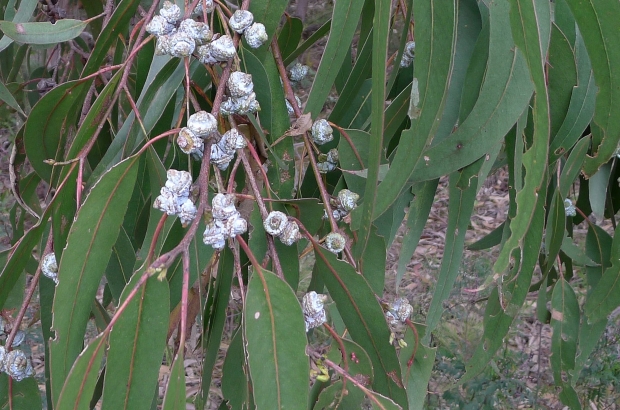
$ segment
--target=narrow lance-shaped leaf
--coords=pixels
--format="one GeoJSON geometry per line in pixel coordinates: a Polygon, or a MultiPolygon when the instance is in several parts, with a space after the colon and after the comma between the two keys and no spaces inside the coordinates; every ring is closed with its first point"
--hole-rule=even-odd
{"type": "Polygon", "coordinates": [[[185,376],[184,353],[184,348],[181,347],[174,360],[167,386],[163,406],[163,410],[186,410],[186,395],[185,376]]]}
{"type": "MultiPolygon", "coordinates": [[[[31,18],[33,13],[37,6],[38,2],[37,0],[23,0],[19,2],[19,7],[16,13],[12,18],[12,23],[22,23],[26,22],[31,18]]],[[[3,36],[0,40],[0,52],[7,48],[14,41],[8,36],[3,36]]],[[[9,18],[9,14],[10,10],[7,8],[5,11],[5,18],[9,18]]]]}
{"type": "Polygon", "coordinates": [[[93,188],[78,213],[61,260],[59,264],[59,282],[53,307],[54,314],[53,326],[56,336],[50,346],[51,377],[54,402],[58,401],[61,389],[73,363],[82,349],[84,334],[89,317],[91,304],[110,256],[112,246],[115,242],[132,193],[137,171],[137,157],[126,160],[106,173],[93,188]]]}
{"type": "Polygon", "coordinates": [[[305,327],[301,308],[293,291],[287,284],[270,272],[263,270],[259,272],[254,272],[249,282],[244,313],[244,326],[248,360],[253,387],[253,392],[257,410],[282,409],[296,409],[307,402],[309,365],[305,350],[307,342],[304,331],[305,327]]]}
{"type": "Polygon", "coordinates": [[[53,44],[71,40],[79,36],[87,25],[87,22],[81,20],[67,19],[60,19],[54,24],[47,22],[16,23],[7,21],[0,21],[0,30],[7,36],[17,42],[29,44],[53,44]]]}
{"type": "Polygon", "coordinates": [[[338,260],[336,256],[323,248],[315,249],[317,258],[316,266],[330,294],[334,301],[352,339],[362,347],[368,354],[373,364],[375,375],[373,386],[374,390],[389,397],[402,406],[406,406],[407,400],[400,373],[400,366],[394,348],[389,344],[390,332],[384,316],[383,310],[365,279],[360,275],[347,263],[338,260]]]}

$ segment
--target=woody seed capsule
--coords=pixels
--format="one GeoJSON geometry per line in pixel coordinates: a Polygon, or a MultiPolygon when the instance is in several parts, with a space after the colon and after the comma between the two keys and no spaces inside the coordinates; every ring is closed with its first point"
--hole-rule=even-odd
{"type": "Polygon", "coordinates": [[[266,232],[274,236],[278,236],[282,234],[288,222],[288,216],[282,212],[278,211],[271,211],[263,223],[266,232]]]}
{"type": "Polygon", "coordinates": [[[254,86],[252,80],[252,75],[239,71],[234,71],[230,76],[227,82],[228,88],[231,96],[235,98],[240,98],[248,95],[252,93],[254,86]]]}
{"type": "Polygon", "coordinates": [[[253,22],[253,14],[246,10],[237,10],[232,16],[229,20],[229,24],[232,29],[241,35],[253,22]]]}
{"type": "Polygon", "coordinates": [[[179,7],[175,4],[169,1],[165,1],[161,10],[159,14],[167,20],[171,24],[175,24],[180,19],[181,15],[181,11],[179,7]]]}
{"type": "Polygon", "coordinates": [[[244,34],[246,41],[251,48],[258,48],[263,44],[268,41],[268,36],[264,25],[260,23],[253,23],[250,27],[245,30],[244,34]]]}
{"type": "Polygon", "coordinates": [[[210,55],[218,61],[227,61],[232,58],[236,55],[236,50],[234,46],[233,42],[230,36],[224,35],[215,40],[211,42],[210,55]]]}
{"type": "Polygon", "coordinates": [[[346,243],[346,239],[339,233],[335,232],[331,232],[326,236],[325,241],[325,245],[327,249],[333,253],[337,254],[344,250],[346,243]]]}
{"type": "Polygon", "coordinates": [[[321,119],[314,122],[311,128],[311,131],[314,142],[318,145],[322,145],[333,140],[333,129],[325,119],[321,119]]]}

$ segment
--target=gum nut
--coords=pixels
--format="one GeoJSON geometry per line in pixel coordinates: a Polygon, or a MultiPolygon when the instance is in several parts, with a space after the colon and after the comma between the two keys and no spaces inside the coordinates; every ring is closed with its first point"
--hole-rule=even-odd
{"type": "Polygon", "coordinates": [[[227,219],[231,217],[237,213],[235,206],[236,198],[234,194],[226,194],[218,193],[213,197],[212,202],[212,212],[214,219],[223,220],[227,219]]]}
{"type": "Polygon", "coordinates": [[[247,230],[247,221],[241,217],[238,212],[226,220],[225,225],[225,232],[229,237],[233,238],[238,235],[244,234],[247,230]]]}
{"type": "Polygon", "coordinates": [[[218,123],[216,118],[211,114],[205,111],[198,111],[190,116],[187,122],[187,126],[196,136],[201,137],[207,137],[213,132],[217,130],[218,123]]]}
{"type": "Polygon", "coordinates": [[[189,128],[185,127],[181,129],[177,138],[177,144],[183,153],[190,154],[195,152],[196,146],[195,141],[199,140],[189,128]]]}
{"type": "Polygon", "coordinates": [[[297,63],[290,69],[289,74],[289,79],[294,82],[298,82],[303,80],[306,77],[307,73],[308,75],[309,67],[300,63],[297,63]]]}
{"type": "Polygon", "coordinates": [[[4,335],[5,333],[5,323],[4,319],[0,316],[0,336],[4,335]]]}
{"type": "Polygon", "coordinates": [[[324,303],[328,298],[322,294],[318,294],[314,291],[306,293],[303,297],[302,302],[302,307],[304,315],[312,316],[324,310],[324,303]]]}
{"type": "Polygon", "coordinates": [[[347,213],[352,211],[357,205],[357,202],[360,198],[358,194],[347,189],[342,189],[338,194],[338,199],[341,206],[347,213]]]}
{"type": "Polygon", "coordinates": [[[210,163],[215,165],[221,170],[226,170],[229,164],[234,157],[234,153],[228,153],[222,150],[218,144],[211,144],[211,154],[210,163]]]}
{"type": "Polygon", "coordinates": [[[224,151],[229,152],[233,152],[237,149],[241,149],[246,147],[247,143],[244,137],[236,128],[233,128],[224,134],[218,144],[224,151]]]}
{"type": "Polygon", "coordinates": [[[401,322],[405,322],[410,317],[413,312],[413,307],[409,303],[408,299],[404,298],[397,298],[389,305],[389,309],[388,313],[390,313],[397,319],[401,322]]]}
{"type": "Polygon", "coordinates": [[[5,368],[6,356],[7,356],[5,347],[0,345],[0,373],[5,372],[5,368]]]}
{"type": "Polygon", "coordinates": [[[220,113],[223,115],[231,115],[235,114],[239,112],[239,106],[235,98],[228,98],[227,99],[223,101],[220,107],[220,113]]]}
{"type": "Polygon", "coordinates": [[[334,148],[329,150],[326,157],[326,161],[337,165],[339,161],[339,154],[337,149],[334,148]]]}
{"type": "Polygon", "coordinates": [[[196,44],[193,38],[185,33],[179,31],[171,35],[170,40],[171,44],[169,52],[171,56],[180,58],[183,57],[189,57],[194,51],[196,44]]]}
{"type": "Polygon", "coordinates": [[[252,75],[239,71],[234,71],[230,76],[227,82],[228,87],[230,95],[235,98],[238,98],[246,96],[253,92],[253,86],[252,75]]]}
{"type": "Polygon", "coordinates": [[[203,234],[203,242],[207,245],[209,245],[216,249],[220,250],[224,248],[225,244],[225,238],[223,229],[224,225],[222,221],[213,220],[207,225],[205,230],[203,234]]]}
{"type": "Polygon", "coordinates": [[[244,114],[242,115],[253,113],[260,111],[260,105],[256,99],[256,94],[253,92],[248,95],[244,97],[237,99],[239,106],[239,114],[244,114]]]}
{"type": "Polygon", "coordinates": [[[333,140],[333,129],[325,119],[320,119],[313,123],[311,130],[312,136],[315,143],[319,145],[322,145],[333,140]]]}
{"type": "Polygon", "coordinates": [[[269,40],[268,36],[264,25],[260,23],[253,23],[250,27],[245,30],[244,34],[247,44],[252,48],[257,48],[269,40]]]}
{"type": "Polygon", "coordinates": [[[412,59],[405,55],[403,55],[401,59],[400,66],[400,67],[405,68],[411,66],[413,59],[412,59]]]}
{"type": "Polygon", "coordinates": [[[263,223],[264,228],[267,233],[274,236],[278,236],[282,234],[288,222],[288,216],[282,212],[278,211],[271,211],[263,223]]]}
{"type": "Polygon", "coordinates": [[[160,36],[169,34],[173,32],[175,28],[173,24],[171,24],[163,17],[159,15],[155,15],[151,21],[146,27],[146,31],[156,36],[160,36]]]}
{"type": "Polygon", "coordinates": [[[172,44],[171,39],[169,35],[162,35],[157,38],[156,46],[155,51],[155,55],[169,55],[172,44]]]}
{"type": "Polygon", "coordinates": [[[231,37],[227,35],[224,35],[211,42],[211,54],[216,60],[221,61],[227,61],[232,58],[236,55],[236,51],[231,37]]]}
{"type": "Polygon", "coordinates": [[[209,44],[203,45],[198,47],[196,51],[198,58],[201,63],[206,64],[212,65],[218,62],[217,61],[213,56],[212,53],[211,43],[207,43],[209,44]]]}
{"type": "Polygon", "coordinates": [[[175,4],[169,1],[164,1],[162,8],[159,13],[163,17],[171,24],[175,24],[180,19],[181,15],[181,11],[179,7],[175,4]]]}
{"type": "Polygon", "coordinates": [[[194,204],[191,199],[187,198],[180,207],[180,211],[178,215],[182,224],[186,225],[190,222],[195,219],[197,210],[194,204]]]}
{"type": "Polygon", "coordinates": [[[210,40],[212,36],[212,34],[207,24],[202,22],[197,22],[192,19],[184,19],[180,24],[178,31],[186,34],[195,41],[198,45],[204,44],[210,40]]]}
{"type": "Polygon", "coordinates": [[[298,240],[300,236],[299,234],[300,230],[299,227],[295,221],[289,221],[286,225],[283,232],[279,237],[280,241],[285,245],[290,246],[298,240]]]}
{"type": "Polygon", "coordinates": [[[215,8],[215,2],[212,0],[201,0],[198,4],[194,10],[194,13],[199,14],[203,14],[203,9],[205,13],[209,13],[213,12],[215,8]]]}
{"type": "Polygon", "coordinates": [[[19,350],[14,350],[7,353],[5,361],[5,371],[12,379],[16,381],[20,381],[26,378],[34,375],[34,369],[33,369],[29,359],[26,356],[23,351],[19,350]]]}
{"type": "Polygon", "coordinates": [[[413,60],[415,56],[415,43],[414,41],[410,41],[406,43],[404,50],[404,55],[406,55],[409,59],[413,60]]]}
{"type": "Polygon", "coordinates": [[[335,232],[330,232],[325,238],[325,245],[328,250],[336,254],[341,252],[345,247],[346,243],[346,239],[339,233],[335,232]]]}
{"type": "Polygon", "coordinates": [[[178,211],[177,201],[177,197],[169,190],[164,187],[161,191],[161,194],[154,200],[153,207],[169,215],[175,215],[178,211]]]}
{"type": "Polygon", "coordinates": [[[21,345],[25,339],[26,335],[24,331],[20,330],[19,329],[16,333],[14,338],[11,344],[12,349],[21,345]]]}
{"type": "MultiPolygon", "coordinates": [[[[41,265],[41,270],[44,276],[45,276],[56,281],[57,279],[58,266],[54,252],[49,252],[51,253],[46,254],[43,259],[41,265]]],[[[1,328],[0,331],[1,334],[1,328]]]]}
{"type": "Polygon", "coordinates": [[[189,196],[189,190],[191,186],[192,182],[192,178],[190,173],[186,171],[172,169],[167,170],[167,180],[165,184],[165,187],[178,196],[189,196]]]}
{"type": "Polygon", "coordinates": [[[289,116],[294,114],[294,109],[290,102],[289,103],[288,99],[285,99],[285,102],[287,110],[289,116]]]}
{"type": "Polygon", "coordinates": [[[241,35],[253,22],[253,18],[254,18],[252,13],[246,10],[237,10],[232,16],[229,20],[229,24],[232,29],[241,35]]]}
{"type": "Polygon", "coordinates": [[[327,173],[332,171],[336,168],[336,164],[330,162],[324,161],[326,162],[319,162],[317,163],[317,167],[320,173],[327,173]]]}

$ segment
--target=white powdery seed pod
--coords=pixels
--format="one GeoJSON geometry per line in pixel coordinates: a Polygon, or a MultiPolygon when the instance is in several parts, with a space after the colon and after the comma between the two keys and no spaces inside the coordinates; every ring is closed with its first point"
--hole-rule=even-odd
{"type": "Polygon", "coordinates": [[[282,212],[278,211],[271,211],[268,215],[263,224],[265,231],[269,234],[275,236],[280,236],[284,232],[285,228],[288,223],[288,219],[287,215],[282,212]]]}
{"type": "Polygon", "coordinates": [[[57,275],[58,271],[58,267],[56,259],[54,252],[50,252],[44,256],[41,265],[41,270],[44,276],[48,277],[48,278],[53,280],[58,285],[58,277],[57,275]]]}
{"type": "Polygon", "coordinates": [[[231,97],[236,98],[240,98],[248,95],[252,93],[254,85],[253,86],[252,75],[240,71],[236,71],[231,73],[227,82],[227,84],[231,97]]]}
{"type": "Polygon", "coordinates": [[[337,165],[339,161],[339,154],[337,149],[335,148],[333,148],[329,150],[326,157],[326,161],[334,164],[337,165]]]}
{"type": "Polygon", "coordinates": [[[257,48],[264,44],[269,39],[264,25],[260,23],[253,23],[250,27],[245,30],[244,34],[246,41],[251,48],[257,48]]]}
{"type": "Polygon", "coordinates": [[[182,204],[179,211],[178,215],[183,226],[185,226],[195,219],[197,213],[197,209],[191,199],[187,198],[182,204]]]}
{"type": "Polygon", "coordinates": [[[203,10],[207,13],[211,13],[214,11],[215,7],[215,2],[212,0],[201,0],[198,4],[194,10],[195,15],[196,14],[203,14],[203,10]]]}
{"type": "MultiPolygon", "coordinates": [[[[285,102],[289,116],[294,114],[294,109],[293,107],[288,100],[289,99],[285,99],[285,102]]],[[[302,106],[302,105],[301,101],[298,96],[295,96],[295,99],[297,103],[297,105],[300,109],[302,106]]]]}
{"type": "Polygon", "coordinates": [[[241,217],[239,213],[237,212],[226,220],[225,223],[224,234],[228,237],[234,238],[235,236],[243,234],[247,231],[247,221],[241,217]]]}
{"type": "Polygon", "coordinates": [[[317,294],[314,290],[304,295],[302,301],[302,310],[304,315],[306,330],[320,326],[327,321],[327,316],[324,307],[327,297],[321,294],[317,294]]]}
{"type": "Polygon", "coordinates": [[[360,198],[358,194],[347,189],[344,189],[338,192],[338,200],[341,208],[348,213],[352,211],[357,205],[357,202],[360,198]]]}
{"type": "Polygon", "coordinates": [[[5,333],[5,322],[1,315],[0,317],[0,336],[4,335],[5,333]]]}
{"type": "Polygon", "coordinates": [[[210,52],[213,58],[217,60],[222,62],[227,61],[232,58],[236,55],[236,50],[233,42],[231,37],[227,35],[224,35],[211,42],[211,48],[210,52]]]}
{"type": "Polygon", "coordinates": [[[186,34],[195,41],[195,43],[199,45],[205,44],[212,39],[212,34],[207,24],[202,22],[197,22],[192,19],[184,19],[180,24],[178,31],[186,34]]]}
{"type": "Polygon", "coordinates": [[[320,173],[327,173],[332,171],[336,169],[336,164],[326,161],[324,162],[319,162],[317,163],[317,167],[320,173]]]}
{"type": "Polygon", "coordinates": [[[325,245],[327,249],[333,253],[337,254],[344,250],[346,244],[346,240],[342,234],[335,232],[330,232],[325,238],[325,245]]]}
{"type": "Polygon", "coordinates": [[[176,196],[185,197],[189,197],[189,192],[192,182],[192,178],[190,173],[186,171],[181,171],[173,169],[167,170],[167,180],[165,184],[165,187],[176,196]]]}
{"type": "Polygon", "coordinates": [[[576,208],[573,204],[571,200],[567,198],[567,199],[564,200],[565,211],[565,215],[568,217],[575,217],[577,213],[576,208]]]}
{"type": "Polygon", "coordinates": [[[175,194],[165,187],[162,187],[160,191],[160,195],[156,198],[153,204],[153,207],[169,215],[175,215],[179,210],[177,203],[179,198],[175,194]]]}
{"type": "Polygon", "coordinates": [[[212,202],[212,212],[214,219],[223,220],[227,219],[233,216],[237,213],[235,206],[236,198],[234,194],[226,194],[218,193],[213,197],[212,202]]]}
{"type": "Polygon", "coordinates": [[[296,63],[291,68],[288,73],[289,79],[293,82],[299,82],[303,80],[307,75],[309,71],[309,67],[307,65],[303,65],[300,63],[296,63]]]}
{"type": "Polygon", "coordinates": [[[196,44],[193,38],[181,31],[178,31],[170,36],[170,50],[169,54],[174,57],[182,58],[183,57],[189,57],[194,51],[196,44]]]}
{"type": "Polygon", "coordinates": [[[388,304],[388,310],[386,313],[386,317],[388,324],[392,327],[396,327],[405,322],[410,317],[413,312],[413,307],[409,303],[409,301],[405,298],[396,298],[392,303],[388,304]]]}
{"type": "Polygon", "coordinates": [[[194,134],[189,128],[185,127],[181,129],[177,138],[177,143],[182,152],[186,154],[195,154],[201,157],[203,156],[204,145],[204,141],[199,137],[194,134]]]}
{"type": "Polygon", "coordinates": [[[225,151],[217,144],[211,144],[211,150],[210,163],[217,166],[221,170],[223,171],[227,169],[229,164],[234,157],[234,152],[230,153],[225,151]]]}
{"type": "Polygon", "coordinates": [[[329,142],[333,140],[333,129],[325,119],[321,119],[314,122],[311,128],[311,131],[314,142],[318,145],[322,145],[329,142]]]}
{"type": "Polygon", "coordinates": [[[12,379],[16,381],[20,381],[26,378],[34,375],[34,370],[29,360],[26,356],[23,351],[19,350],[14,350],[7,353],[5,361],[5,371],[12,379]]]}
{"type": "Polygon", "coordinates": [[[155,55],[166,55],[170,54],[171,46],[172,48],[171,36],[169,35],[162,35],[157,38],[157,40],[155,50],[155,55]]]}
{"type": "Polygon", "coordinates": [[[246,10],[236,10],[229,20],[229,24],[232,29],[238,33],[241,34],[249,27],[252,25],[254,18],[252,13],[246,10]]]}
{"type": "Polygon", "coordinates": [[[223,151],[230,153],[234,153],[235,150],[245,148],[247,144],[245,139],[241,133],[235,128],[233,128],[222,135],[222,139],[217,143],[223,151]]]}
{"type": "Polygon", "coordinates": [[[6,356],[7,356],[5,347],[0,345],[0,373],[5,372],[6,367],[5,362],[6,364],[6,356]]]}
{"type": "Polygon", "coordinates": [[[207,225],[205,230],[203,234],[203,242],[207,245],[211,245],[215,250],[220,250],[224,248],[226,238],[224,234],[224,222],[217,220],[213,220],[207,225]]]}
{"type": "Polygon", "coordinates": [[[400,66],[400,67],[405,68],[411,66],[412,62],[413,64],[413,59],[410,58],[405,55],[403,55],[401,59],[400,66]]]}
{"type": "Polygon", "coordinates": [[[413,60],[415,56],[415,41],[408,41],[405,46],[403,55],[408,57],[409,59],[413,60]]]}
{"type": "Polygon", "coordinates": [[[187,127],[198,137],[208,137],[212,133],[217,130],[217,119],[211,114],[205,111],[198,111],[190,116],[187,122],[187,127]]]}
{"type": "Polygon", "coordinates": [[[256,94],[253,92],[248,95],[244,97],[236,99],[238,104],[239,109],[238,113],[241,115],[245,115],[255,113],[260,111],[260,105],[256,98],[256,94]]]}
{"type": "Polygon", "coordinates": [[[223,115],[231,115],[235,114],[239,112],[239,105],[236,98],[226,98],[222,103],[220,107],[220,113],[223,115]]]}
{"type": "Polygon", "coordinates": [[[288,221],[283,231],[279,237],[280,241],[287,246],[291,246],[294,243],[300,238],[300,233],[299,235],[300,230],[298,224],[294,221],[288,221]]]}
{"type": "Polygon", "coordinates": [[[24,331],[20,330],[19,329],[16,333],[14,338],[11,344],[11,347],[14,348],[19,346],[24,342],[26,335],[24,331]]]}
{"type": "Polygon", "coordinates": [[[211,43],[208,43],[208,44],[200,46],[197,48],[196,53],[198,56],[199,61],[204,64],[207,64],[212,65],[217,63],[218,61],[212,54],[212,47],[211,43]]]}
{"type": "Polygon", "coordinates": [[[179,7],[175,4],[169,1],[164,1],[162,8],[159,13],[163,17],[171,24],[176,24],[181,17],[181,11],[179,7]]]}
{"type": "Polygon", "coordinates": [[[151,21],[146,27],[146,31],[158,37],[164,35],[170,34],[175,31],[175,26],[167,21],[168,20],[159,15],[155,15],[151,21]]]}

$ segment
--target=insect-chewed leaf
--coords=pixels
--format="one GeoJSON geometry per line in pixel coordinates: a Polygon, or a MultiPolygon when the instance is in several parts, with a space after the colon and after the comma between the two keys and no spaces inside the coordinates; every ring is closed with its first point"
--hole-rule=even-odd
{"type": "Polygon", "coordinates": [[[258,410],[281,409],[297,409],[302,402],[304,406],[308,399],[308,387],[309,365],[305,350],[307,342],[305,335],[305,328],[301,307],[292,289],[283,281],[270,272],[269,271],[254,272],[248,286],[244,316],[245,333],[250,374],[252,379],[254,399],[258,410]]]}

